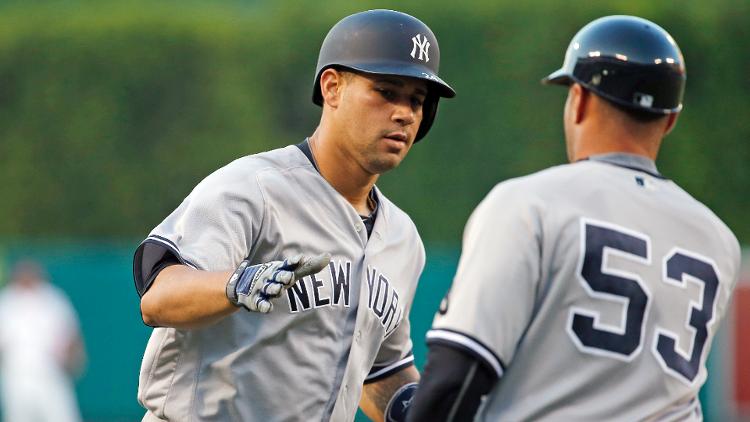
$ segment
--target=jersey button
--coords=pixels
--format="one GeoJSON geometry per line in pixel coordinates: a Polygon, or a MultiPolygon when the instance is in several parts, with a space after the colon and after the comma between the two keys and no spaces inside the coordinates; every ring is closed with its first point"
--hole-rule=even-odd
{"type": "Polygon", "coordinates": [[[355,223],[355,231],[359,232],[363,229],[363,225],[361,223],[357,223],[356,225],[355,223]]]}
{"type": "Polygon", "coordinates": [[[355,341],[358,343],[362,342],[361,341],[361,332],[359,329],[355,334],[355,341]]]}

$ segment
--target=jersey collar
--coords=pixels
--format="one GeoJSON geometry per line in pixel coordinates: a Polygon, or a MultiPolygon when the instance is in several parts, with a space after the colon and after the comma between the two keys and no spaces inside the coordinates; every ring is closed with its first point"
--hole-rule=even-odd
{"type": "Polygon", "coordinates": [[[612,153],[593,155],[579,161],[585,161],[587,160],[605,163],[643,172],[658,178],[667,179],[660,174],[654,162],[648,158],[640,155],[624,153],[617,152],[619,153],[612,153]]]}
{"type": "MultiPolygon", "coordinates": [[[[379,196],[374,186],[369,193],[368,198],[373,209],[373,211],[367,216],[360,215],[361,219],[367,230],[368,236],[370,236],[372,232],[378,214],[380,201],[379,196]]],[[[296,146],[308,159],[318,173],[321,173],[311,149],[309,142],[309,138],[306,138],[296,146]]]]}
{"type": "Polygon", "coordinates": [[[297,148],[300,149],[310,162],[317,171],[320,172],[311,150],[309,143],[309,138],[305,138],[303,141],[296,145],[297,148]]]}

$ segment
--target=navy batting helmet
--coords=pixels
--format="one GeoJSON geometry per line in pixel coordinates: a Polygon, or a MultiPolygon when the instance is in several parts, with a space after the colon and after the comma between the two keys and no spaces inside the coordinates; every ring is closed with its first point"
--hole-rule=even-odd
{"type": "Polygon", "coordinates": [[[337,67],[354,70],[368,74],[382,74],[411,77],[427,81],[429,91],[423,105],[423,118],[416,135],[415,142],[424,137],[434,121],[439,97],[455,97],[455,91],[438,76],[440,52],[437,40],[429,27],[419,20],[405,13],[389,10],[370,10],[348,16],[339,21],[328,33],[322,44],[317,65],[312,99],[315,104],[322,106],[323,102],[320,86],[320,75],[326,68],[337,67]]]}
{"type": "Polygon", "coordinates": [[[567,85],[576,82],[609,101],[627,108],[659,114],[669,114],[681,111],[686,77],[683,56],[675,41],[663,28],[645,19],[631,16],[609,16],[594,20],[582,28],[573,38],[567,50],[562,68],[543,79],[542,83],[567,85]]]}

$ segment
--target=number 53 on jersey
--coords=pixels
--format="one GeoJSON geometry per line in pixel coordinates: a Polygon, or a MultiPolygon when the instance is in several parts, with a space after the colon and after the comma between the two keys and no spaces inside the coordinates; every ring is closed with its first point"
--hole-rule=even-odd
{"type": "Polygon", "coordinates": [[[581,256],[577,276],[591,301],[571,308],[566,327],[569,335],[580,351],[630,362],[643,353],[650,353],[665,372],[688,384],[694,382],[706,358],[705,353],[710,327],[714,321],[719,280],[718,265],[709,257],[674,246],[663,256],[652,256],[652,240],[648,235],[609,223],[588,219],[581,219],[581,256]],[[619,325],[605,324],[597,307],[602,301],[622,304],[622,313],[619,325]],[[656,312],[684,316],[684,329],[678,334],[661,325],[658,317],[649,323],[649,313],[656,312]],[[657,300],[653,292],[657,283],[667,283],[671,298],[659,299],[660,309],[652,309],[657,300]],[[614,256],[635,263],[624,270],[609,263],[614,256]],[[654,274],[651,266],[660,266],[661,280],[645,279],[643,274],[654,274]],[[700,292],[698,298],[688,293],[690,284],[695,284],[700,292]],[[643,345],[646,338],[653,338],[651,350],[643,351],[643,345]],[[679,345],[687,343],[679,337],[689,335],[689,348],[684,349],[679,345]],[[632,271],[640,267],[644,271],[632,271]]]}

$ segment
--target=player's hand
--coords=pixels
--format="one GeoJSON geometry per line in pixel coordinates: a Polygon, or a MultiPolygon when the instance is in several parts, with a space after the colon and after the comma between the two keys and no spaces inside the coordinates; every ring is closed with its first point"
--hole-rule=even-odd
{"type": "Polygon", "coordinates": [[[274,261],[250,266],[247,260],[243,261],[227,283],[227,296],[235,306],[242,306],[251,311],[267,313],[273,309],[272,299],[279,297],[284,291],[293,285],[301,278],[321,271],[330,261],[330,254],[325,253],[314,257],[300,254],[282,261],[274,261]]]}

